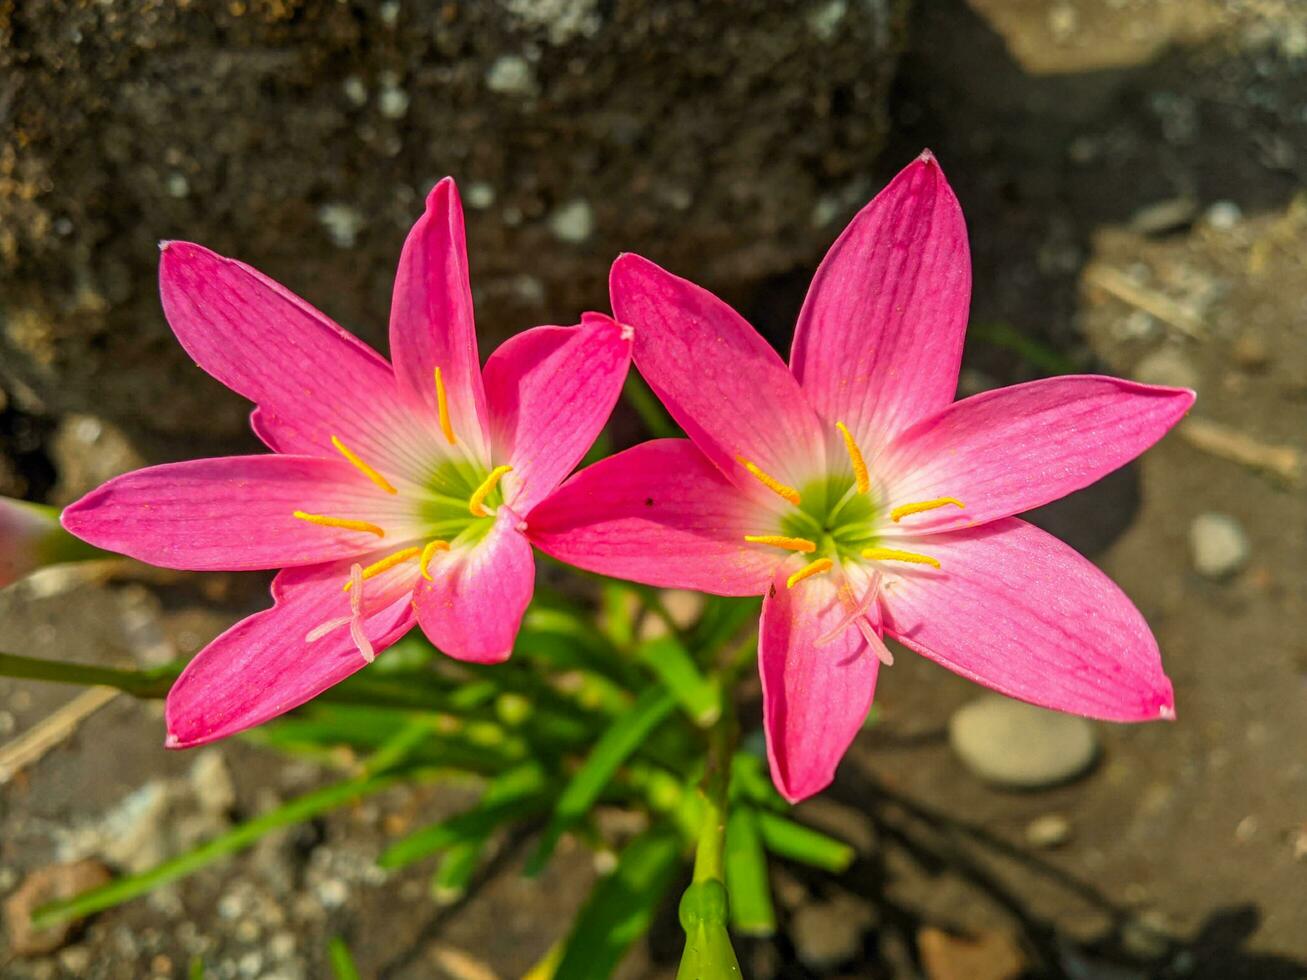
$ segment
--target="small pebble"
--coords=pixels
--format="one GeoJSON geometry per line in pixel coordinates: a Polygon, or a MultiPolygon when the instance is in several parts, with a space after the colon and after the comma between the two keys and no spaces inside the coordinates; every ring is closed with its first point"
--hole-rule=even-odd
{"type": "Polygon", "coordinates": [[[486,75],[486,85],[491,91],[506,95],[529,96],[535,94],[537,85],[532,67],[523,57],[516,55],[501,55],[489,68],[486,75]]]}
{"type": "Polygon", "coordinates": [[[466,194],[467,202],[470,207],[477,209],[484,209],[489,207],[494,203],[496,196],[495,189],[489,184],[482,182],[476,182],[469,185],[466,194]]]}
{"type": "Polygon", "coordinates": [[[1063,845],[1071,839],[1071,825],[1066,818],[1058,814],[1048,814],[1031,821],[1027,826],[1025,832],[1026,840],[1031,846],[1042,849],[1050,849],[1063,845]]]}
{"type": "Polygon", "coordinates": [[[1129,955],[1139,960],[1156,960],[1164,956],[1169,950],[1171,941],[1167,933],[1169,924],[1161,914],[1153,911],[1147,911],[1127,921],[1121,931],[1121,945],[1129,955]]]}
{"type": "Polygon", "coordinates": [[[1212,227],[1218,230],[1227,231],[1232,229],[1241,221],[1243,216],[1241,208],[1233,201],[1224,200],[1213,203],[1208,209],[1205,216],[1207,223],[1212,227]]]}
{"type": "Polygon", "coordinates": [[[923,969],[928,980],[1014,980],[1027,975],[1030,965],[1018,941],[1010,934],[996,930],[982,932],[972,937],[954,935],[932,926],[925,926],[918,931],[917,942],[923,969]]]}
{"type": "Polygon", "coordinates": [[[1152,203],[1137,210],[1130,219],[1131,228],[1138,233],[1151,236],[1161,235],[1182,229],[1191,224],[1197,215],[1198,203],[1190,198],[1173,198],[1152,203]]]}
{"type": "Polygon", "coordinates": [[[1249,557],[1250,547],[1245,533],[1240,523],[1233,517],[1219,513],[1209,512],[1198,515],[1191,524],[1189,537],[1192,559],[1197,572],[1210,579],[1219,580],[1228,577],[1243,567],[1249,557]]]}
{"type": "Polygon", "coordinates": [[[1197,389],[1199,382],[1198,370],[1184,353],[1173,347],[1165,346],[1146,355],[1137,363],[1133,373],[1135,379],[1146,384],[1161,385],[1180,388],[1197,389]]]}
{"type": "Polygon", "coordinates": [[[863,945],[862,938],[868,919],[868,908],[848,896],[838,896],[830,901],[808,903],[798,908],[791,919],[789,933],[799,960],[808,968],[818,972],[827,971],[860,957],[863,945]]]}
{"type": "Polygon", "coordinates": [[[1094,727],[1083,718],[1050,711],[997,695],[987,695],[955,711],[949,723],[950,746],[969,770],[985,781],[1008,787],[1030,789],[1047,787],[1068,781],[1085,772],[1096,759],[1097,739],[1094,727]]]}
{"type": "Polygon", "coordinates": [[[584,199],[575,199],[560,206],[549,216],[549,227],[555,237],[564,242],[578,244],[589,238],[594,229],[594,220],[593,209],[584,199]]]}
{"type": "Polygon", "coordinates": [[[1249,371],[1259,371],[1265,368],[1270,362],[1270,352],[1264,339],[1257,333],[1249,331],[1240,334],[1231,348],[1231,354],[1236,364],[1249,371]]]}

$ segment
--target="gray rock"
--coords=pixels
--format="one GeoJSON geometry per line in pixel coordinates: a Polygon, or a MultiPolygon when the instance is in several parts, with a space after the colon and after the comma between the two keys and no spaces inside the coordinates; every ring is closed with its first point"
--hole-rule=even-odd
{"type": "Polygon", "coordinates": [[[801,905],[793,915],[788,931],[797,956],[804,965],[815,971],[827,971],[858,958],[862,950],[863,934],[869,921],[869,908],[848,896],[840,895],[830,900],[801,905]]]}
{"type": "Polygon", "coordinates": [[[887,97],[906,28],[907,0],[776,4],[600,3],[595,0],[514,0],[455,4],[301,4],[290,24],[264,4],[195,0],[188,4],[50,2],[16,6],[5,28],[25,43],[0,47],[6,118],[22,121],[22,140],[11,140],[0,195],[0,371],[7,391],[31,390],[34,411],[51,416],[90,411],[120,425],[150,460],[248,445],[248,403],[205,378],[171,337],[158,303],[156,242],[176,236],[251,262],[384,351],[391,287],[400,245],[431,183],[445,175],[495,188],[494,208],[469,209],[467,224],[483,354],[511,331],[606,306],[607,264],[622,250],[636,250],[729,296],[768,276],[815,266],[839,227],[813,228],[810,217],[821,198],[872,173],[888,129],[887,97]],[[580,198],[594,210],[584,249],[559,248],[549,218],[559,206],[580,198]],[[543,284],[542,295],[526,297],[501,285],[528,271],[543,284]]]}
{"type": "Polygon", "coordinates": [[[1209,512],[1197,516],[1190,526],[1189,539],[1192,560],[1197,571],[1205,577],[1217,580],[1225,578],[1240,570],[1248,559],[1250,548],[1248,540],[1240,522],[1233,517],[1225,514],[1209,512]]]}
{"type": "Polygon", "coordinates": [[[956,711],[948,724],[951,747],[969,770],[985,781],[1009,787],[1033,789],[1055,785],[1070,780],[1086,771],[1097,757],[1097,739],[1094,727],[1083,718],[1050,711],[997,695],[986,695],[956,711]]]}

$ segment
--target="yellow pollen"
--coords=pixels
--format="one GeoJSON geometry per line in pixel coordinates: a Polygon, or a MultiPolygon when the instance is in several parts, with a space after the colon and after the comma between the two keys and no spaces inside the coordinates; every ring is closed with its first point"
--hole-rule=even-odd
{"type": "Polygon", "coordinates": [[[820,558],[810,563],[789,576],[786,583],[787,588],[792,588],[799,582],[810,577],[827,571],[833,567],[833,561],[829,558],[820,558]]]}
{"type": "MultiPolygon", "coordinates": [[[[415,546],[400,550],[363,569],[362,574],[362,580],[367,580],[385,571],[418,555],[422,549],[415,546]]],[[[348,591],[353,584],[352,580],[345,583],[344,590],[348,591]]]]}
{"type": "Polygon", "coordinates": [[[944,497],[926,501],[906,504],[893,508],[890,513],[891,520],[896,523],[906,516],[937,509],[946,506],[954,506],[960,509],[965,509],[964,503],[953,497],[944,497]]]}
{"type": "Polygon", "coordinates": [[[369,533],[382,537],[386,536],[384,530],[377,525],[370,522],[311,514],[297,510],[291,515],[298,519],[322,526],[339,528],[369,533]]]}
{"type": "Polygon", "coordinates": [[[798,506],[801,500],[799,490],[782,483],[762,470],[755,464],[737,455],[736,460],[751,474],[765,486],[792,504],[798,506]]]}
{"type": "Polygon", "coordinates": [[[446,551],[450,550],[450,545],[447,541],[441,540],[432,540],[426,544],[421,553],[420,562],[421,574],[427,581],[432,581],[432,578],[428,571],[428,564],[435,553],[439,551],[446,551]]]}
{"type": "Polygon", "coordinates": [[[441,368],[436,365],[434,372],[439,420],[440,426],[448,442],[453,445],[456,441],[449,414],[446,388],[443,381],[441,368]]]}
{"type": "Polygon", "coordinates": [[[803,553],[813,553],[817,547],[815,542],[803,538],[771,535],[744,535],[744,541],[751,543],[755,543],[772,546],[803,553]]]}
{"type": "Polygon", "coordinates": [[[386,492],[393,495],[398,493],[395,487],[391,484],[377,471],[366,463],[340,441],[334,434],[330,439],[334,448],[344,456],[346,460],[352,464],[380,488],[386,492]]]}
{"type": "Polygon", "coordinates": [[[504,475],[512,470],[512,466],[502,465],[494,468],[485,479],[474,491],[470,497],[468,507],[471,514],[477,517],[482,517],[488,514],[483,505],[485,500],[494,489],[504,475]]]}
{"type": "Polygon", "coordinates": [[[841,420],[835,424],[842,436],[852,464],[858,492],[865,495],[870,490],[870,482],[868,470],[863,456],[852,434],[841,420]]]}
{"type": "Polygon", "coordinates": [[[896,561],[917,564],[929,565],[935,568],[941,568],[941,563],[933,557],[912,552],[882,547],[870,547],[863,550],[861,554],[865,558],[878,561],[896,561]]]}

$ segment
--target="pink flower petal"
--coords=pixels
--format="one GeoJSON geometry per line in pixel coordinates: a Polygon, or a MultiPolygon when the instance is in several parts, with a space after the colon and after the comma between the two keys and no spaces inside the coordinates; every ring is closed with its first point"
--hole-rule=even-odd
{"type": "Polygon", "coordinates": [[[64,528],[91,544],[164,567],[193,570],[250,570],[314,564],[375,549],[380,539],[372,532],[324,526],[292,517],[295,511],[370,522],[385,530],[390,540],[402,542],[415,528],[407,502],[382,492],[345,461],[263,454],[259,456],[200,459],[142,469],[111,480],[67,508],[63,514],[64,528]]]}
{"type": "Polygon", "coordinates": [[[763,605],[759,644],[759,663],[764,699],[764,724],[773,780],[781,795],[793,803],[813,795],[831,783],[838,764],[864,722],[872,701],[880,663],[858,629],[848,624],[842,631],[836,629],[858,600],[846,591],[845,595],[832,575],[814,576],[787,589],[786,576],[793,569],[789,563],[777,573],[763,605]]]}
{"type": "Polygon", "coordinates": [[[486,437],[486,406],[478,354],[462,208],[454,181],[447,177],[437,183],[427,198],[425,213],[412,228],[404,244],[394,285],[390,324],[391,353],[397,378],[415,404],[423,406],[432,427],[438,418],[434,372],[439,367],[446,390],[451,424],[457,438],[469,444],[482,460],[488,445],[486,437]]]}
{"type": "Polygon", "coordinates": [[[745,544],[744,535],[767,533],[769,515],[728,481],[691,442],[679,438],[647,442],[585,468],[528,514],[528,535],[538,548],[563,561],[591,571],[662,587],[688,588],[720,595],[758,595],[766,589],[784,552],[745,544]]]}
{"type": "Polygon", "coordinates": [[[634,357],[641,374],[695,444],[726,474],[753,492],[760,485],[737,464],[737,456],[746,458],[783,483],[796,487],[817,474],[822,464],[823,432],[797,383],[777,354],[737,312],[704,288],[673,275],[639,255],[625,254],[616,259],[610,274],[611,299],[617,320],[635,327],[634,357]]]}
{"type": "Polygon", "coordinates": [[[812,405],[828,424],[843,420],[866,449],[877,446],[918,419],[946,407],[954,397],[968,313],[971,273],[966,231],[959,205],[933,156],[926,152],[904,170],[854,218],[826,255],[814,278],[796,328],[790,363],[812,405]]]}
{"type": "Polygon", "coordinates": [[[981,393],[957,403],[905,431],[875,465],[887,488],[891,506],[952,496],[962,501],[966,508],[947,507],[903,518],[899,528],[908,533],[976,525],[1031,509],[1084,487],[1135,458],[1162,437],[1190,408],[1195,396],[1188,390],[1150,386],[1108,377],[1068,376],[1042,380],[981,393]]]}
{"type": "MultiPolygon", "coordinates": [[[[242,620],[209,644],[185,669],[168,695],[165,712],[169,748],[185,748],[207,743],[268,721],[300,705],[367,665],[349,630],[350,596],[341,587],[349,578],[350,561],[282,571],[273,583],[274,607],[242,620]],[[339,619],[338,627],[310,642],[307,637],[321,625],[339,619]]],[[[407,584],[397,575],[389,588],[370,580],[365,584],[368,615],[365,627],[366,638],[380,652],[403,636],[416,622],[411,602],[411,571],[407,584]]]]}
{"type": "Polygon", "coordinates": [[[630,362],[631,342],[617,322],[601,314],[586,314],[578,327],[541,326],[519,334],[500,346],[487,362],[484,373],[495,459],[509,462],[514,468],[504,479],[505,499],[516,512],[526,513],[560,484],[586,453],[605,424],[621,392],[630,362]]]}
{"type": "Polygon", "coordinates": [[[929,535],[919,546],[942,562],[941,570],[915,566],[888,584],[884,592],[886,633],[913,649],[961,675],[1000,692],[1042,706],[1106,720],[1139,721],[1174,716],[1172,685],[1163,671],[1157,644],[1142,616],[1123,593],[1101,571],[1059,540],[1018,519],[1005,519],[976,529],[929,535]]]}
{"type": "Polygon", "coordinates": [[[455,659],[478,663],[500,663],[510,657],[522,618],[533,594],[535,567],[530,544],[517,527],[521,520],[506,506],[501,506],[490,534],[473,546],[458,546],[434,556],[427,567],[431,580],[419,579],[415,598],[419,622],[428,639],[439,649],[455,659]]]}
{"type": "Polygon", "coordinates": [[[390,479],[405,478],[421,483],[432,459],[435,433],[423,430],[400,394],[389,366],[380,356],[298,297],[248,266],[190,243],[174,241],[164,244],[159,268],[163,309],[179,341],[199,366],[231,389],[258,404],[255,429],[263,441],[278,452],[339,458],[330,440],[334,436],[390,479]]]}

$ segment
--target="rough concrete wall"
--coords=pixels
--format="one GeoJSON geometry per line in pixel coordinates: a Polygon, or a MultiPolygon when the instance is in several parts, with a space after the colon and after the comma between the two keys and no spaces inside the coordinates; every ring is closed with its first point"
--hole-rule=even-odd
{"type": "Polygon", "coordinates": [[[0,0],[0,381],[30,410],[51,415],[90,411],[139,434],[227,443],[239,439],[248,406],[199,374],[173,341],[160,312],[155,284],[156,240],[183,237],[242,258],[279,279],[383,350],[390,284],[401,240],[434,180],[455,174],[467,205],[473,279],[485,354],[495,340],[538,322],[572,322],[584,307],[604,306],[606,265],[622,249],[638,250],[729,295],[770,274],[817,260],[844,216],[871,191],[865,175],[886,134],[886,98],[902,33],[903,0],[791,0],[787,2],[636,2],[632,0],[482,0],[478,2],[307,2],[303,0],[0,0]]]}

